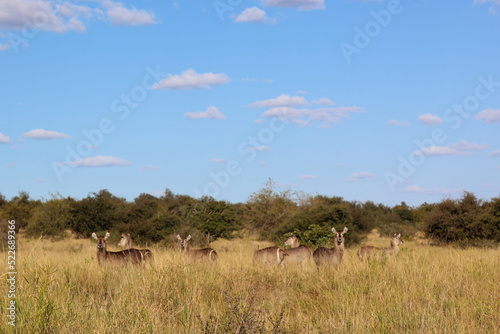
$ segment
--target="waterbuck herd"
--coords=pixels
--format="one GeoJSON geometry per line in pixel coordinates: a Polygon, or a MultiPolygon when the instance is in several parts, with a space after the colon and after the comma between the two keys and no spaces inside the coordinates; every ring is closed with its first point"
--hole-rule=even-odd
{"type": "MultiPolygon", "coordinates": [[[[264,264],[284,267],[285,262],[293,264],[303,264],[308,263],[313,259],[318,269],[322,266],[337,266],[341,264],[345,249],[344,242],[344,234],[348,232],[347,226],[339,233],[333,226],[331,230],[334,235],[334,239],[333,248],[318,247],[314,252],[308,247],[304,245],[300,245],[297,237],[292,232],[289,238],[285,241],[284,245],[291,248],[284,249],[274,246],[256,250],[253,256],[254,264],[264,264]]],[[[153,253],[148,249],[139,249],[133,248],[131,235],[122,233],[118,246],[123,248],[123,250],[116,252],[107,251],[106,241],[111,235],[107,231],[104,237],[98,237],[95,232],[91,235],[97,242],[97,257],[99,264],[106,262],[124,262],[134,264],[140,264],[150,262],[153,258],[153,253]]],[[[176,236],[179,241],[180,250],[185,259],[192,261],[204,262],[214,264],[219,256],[213,248],[191,249],[189,243],[192,237],[183,238],[179,235],[176,236]]],[[[401,234],[393,234],[391,241],[391,246],[386,248],[379,248],[372,246],[363,246],[357,252],[358,257],[363,261],[369,259],[396,255],[399,250],[399,245],[403,244],[401,238],[401,234]]]]}

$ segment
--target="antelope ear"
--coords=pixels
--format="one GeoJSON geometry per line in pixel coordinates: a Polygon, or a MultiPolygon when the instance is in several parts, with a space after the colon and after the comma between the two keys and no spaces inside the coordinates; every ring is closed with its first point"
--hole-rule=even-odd
{"type": "Polygon", "coordinates": [[[127,236],[130,237],[131,237],[129,232],[128,234],[127,232],[127,236]]]}
{"type": "Polygon", "coordinates": [[[331,227],[333,228],[331,229],[334,235],[335,234],[337,233],[335,227],[331,227]]]}
{"type": "Polygon", "coordinates": [[[110,237],[110,233],[108,232],[106,232],[104,239],[105,240],[106,240],[110,237]]]}
{"type": "Polygon", "coordinates": [[[401,234],[399,234],[398,233],[397,238],[400,238],[401,236],[401,234]]]}
{"type": "Polygon", "coordinates": [[[186,241],[189,241],[191,239],[191,235],[188,235],[187,239],[186,237],[186,241]]]}
{"type": "Polygon", "coordinates": [[[345,226],[344,229],[342,233],[343,234],[347,232],[348,230],[347,226],[346,228],[345,226]]]}
{"type": "Polygon", "coordinates": [[[95,232],[92,233],[92,238],[95,238],[93,239],[98,240],[98,238],[95,232]]]}
{"type": "Polygon", "coordinates": [[[177,239],[182,241],[182,239],[178,233],[177,238],[177,239]]]}

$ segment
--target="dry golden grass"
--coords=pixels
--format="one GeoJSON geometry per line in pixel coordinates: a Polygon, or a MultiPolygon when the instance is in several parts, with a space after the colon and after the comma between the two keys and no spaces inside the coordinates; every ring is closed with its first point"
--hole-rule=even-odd
{"type": "MultiPolygon", "coordinates": [[[[57,242],[20,239],[17,246],[17,298],[18,312],[15,329],[6,322],[7,284],[0,286],[2,322],[0,328],[1,332],[34,333],[499,333],[500,303],[500,249],[477,249],[459,250],[451,248],[426,247],[407,241],[396,258],[361,263],[355,254],[357,249],[346,252],[343,264],[337,269],[324,268],[318,273],[313,263],[297,268],[254,267],[251,258],[254,250],[269,245],[248,240],[218,241],[211,246],[219,252],[219,262],[214,266],[185,262],[177,251],[149,247],[155,253],[155,263],[145,267],[97,266],[95,242],[88,240],[65,240],[57,242]]],[[[368,242],[377,246],[387,246],[390,240],[377,238],[368,242]]],[[[2,261],[6,269],[6,254],[2,253],[2,261]]]]}

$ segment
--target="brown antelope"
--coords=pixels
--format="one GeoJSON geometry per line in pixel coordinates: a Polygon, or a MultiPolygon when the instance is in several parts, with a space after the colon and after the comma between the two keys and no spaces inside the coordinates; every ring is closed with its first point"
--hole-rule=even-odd
{"type": "Polygon", "coordinates": [[[143,260],[143,256],[141,252],[136,249],[132,249],[124,250],[117,252],[111,252],[107,250],[106,240],[110,237],[110,233],[107,231],[104,237],[98,237],[95,232],[92,233],[92,237],[97,240],[97,257],[99,264],[103,264],[105,262],[129,262],[135,264],[140,264],[143,260]]]}
{"type": "Polygon", "coordinates": [[[391,247],[382,248],[378,248],[373,246],[366,246],[362,247],[358,250],[357,254],[361,260],[368,259],[381,255],[385,255],[389,256],[396,255],[399,251],[399,245],[405,243],[401,239],[401,234],[395,234],[394,232],[391,242],[391,247]]]}
{"type": "Polygon", "coordinates": [[[335,236],[334,244],[332,249],[320,247],[314,251],[313,256],[315,262],[318,268],[322,265],[337,265],[341,264],[345,248],[344,245],[344,234],[349,230],[345,226],[342,232],[337,232],[333,226],[332,231],[335,236]]]}
{"type": "Polygon", "coordinates": [[[132,245],[132,240],[130,235],[128,232],[127,234],[121,233],[121,237],[117,245],[118,246],[124,249],[124,250],[133,248],[132,245]]]}
{"type": "Polygon", "coordinates": [[[302,263],[311,259],[313,254],[311,250],[306,246],[300,245],[297,237],[293,234],[292,232],[290,236],[284,243],[285,247],[290,245],[291,249],[286,249],[287,256],[286,262],[298,263],[302,263]]]}
{"type": "Polygon", "coordinates": [[[211,248],[196,249],[192,250],[189,245],[189,240],[191,239],[191,235],[184,239],[177,235],[177,238],[180,242],[180,248],[181,252],[185,257],[190,259],[194,261],[201,261],[208,260],[212,265],[217,259],[218,255],[216,251],[211,248]]]}
{"type": "MultiPolygon", "coordinates": [[[[132,249],[132,239],[129,233],[125,234],[121,232],[121,237],[117,245],[123,248],[123,250],[132,249]]],[[[153,256],[152,252],[148,249],[138,249],[141,253],[145,261],[153,257],[153,256]]]]}
{"type": "Polygon", "coordinates": [[[285,259],[288,255],[288,252],[278,247],[274,246],[273,247],[269,247],[255,251],[253,257],[254,264],[260,263],[263,264],[272,265],[283,266],[285,259]]]}

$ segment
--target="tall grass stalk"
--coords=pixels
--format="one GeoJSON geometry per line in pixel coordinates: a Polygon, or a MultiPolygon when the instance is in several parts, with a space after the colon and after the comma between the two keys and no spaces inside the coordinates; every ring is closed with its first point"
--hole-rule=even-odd
{"type": "MultiPolygon", "coordinates": [[[[279,268],[255,267],[252,263],[252,255],[258,244],[249,240],[217,241],[212,246],[219,254],[218,263],[213,266],[185,261],[177,251],[151,247],[155,257],[155,264],[142,267],[110,265],[100,267],[96,261],[95,242],[76,240],[51,241],[22,239],[18,241],[17,261],[18,273],[16,302],[18,306],[16,328],[9,326],[6,319],[7,297],[7,284],[0,285],[2,319],[0,327],[1,332],[30,333],[499,333],[500,303],[500,249],[460,249],[422,246],[412,242],[405,243],[397,257],[361,263],[355,255],[355,249],[345,253],[342,265],[338,268],[323,268],[318,272],[313,263],[304,266],[279,268]]],[[[2,253],[1,258],[6,267],[7,255],[2,253]]]]}

